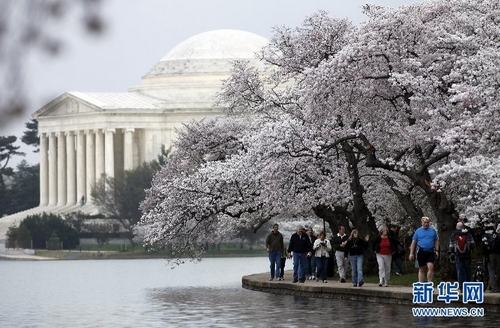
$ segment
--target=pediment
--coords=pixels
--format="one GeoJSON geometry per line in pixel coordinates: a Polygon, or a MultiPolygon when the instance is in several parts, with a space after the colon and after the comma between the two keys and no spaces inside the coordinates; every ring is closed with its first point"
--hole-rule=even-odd
{"type": "Polygon", "coordinates": [[[58,97],[49,103],[33,114],[33,118],[37,119],[41,117],[54,117],[70,115],[90,113],[97,113],[103,110],[92,104],[90,104],[70,94],[66,93],[58,97]]]}

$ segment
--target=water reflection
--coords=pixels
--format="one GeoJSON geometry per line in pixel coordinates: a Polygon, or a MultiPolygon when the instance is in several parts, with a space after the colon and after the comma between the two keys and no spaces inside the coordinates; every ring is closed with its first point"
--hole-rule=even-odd
{"type": "Polygon", "coordinates": [[[388,327],[455,327],[459,324],[471,327],[490,327],[498,317],[487,313],[485,318],[413,318],[410,307],[406,306],[271,294],[241,289],[241,276],[268,270],[267,259],[263,258],[249,259],[208,259],[198,264],[190,263],[171,271],[162,260],[97,261],[25,262],[0,262],[0,326],[5,327],[252,327],[323,327],[327,326],[388,327]],[[224,274],[220,275],[221,267],[225,267],[224,274]]]}
{"type": "Polygon", "coordinates": [[[410,306],[314,298],[284,295],[277,295],[237,289],[199,288],[163,288],[148,291],[148,300],[164,312],[165,316],[164,320],[170,324],[182,326],[187,324],[191,326],[231,327],[235,326],[244,327],[304,327],[307,322],[307,327],[322,327],[331,325],[369,327],[400,327],[455,327],[459,324],[465,324],[469,327],[489,327],[498,319],[491,316],[484,318],[413,318],[410,306]]]}

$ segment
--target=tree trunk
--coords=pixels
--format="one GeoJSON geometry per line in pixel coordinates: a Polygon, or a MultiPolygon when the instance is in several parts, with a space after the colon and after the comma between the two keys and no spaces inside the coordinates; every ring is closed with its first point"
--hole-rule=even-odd
{"type": "Polygon", "coordinates": [[[349,220],[347,214],[345,210],[340,211],[332,209],[330,206],[321,205],[313,208],[314,213],[328,223],[332,234],[336,234],[340,225],[345,226],[347,231],[349,230],[349,220]]]}
{"type": "Polygon", "coordinates": [[[390,177],[386,176],[383,178],[390,188],[407,214],[411,219],[411,225],[413,229],[419,228],[421,223],[421,219],[424,215],[423,210],[417,205],[413,201],[410,194],[405,194],[401,192],[398,188],[397,183],[390,177]]]}
{"type": "MultiPolygon", "coordinates": [[[[402,174],[408,178],[426,194],[428,202],[436,218],[436,223],[440,244],[440,250],[439,259],[436,264],[436,270],[440,269],[441,273],[441,280],[447,280],[449,276],[449,272],[453,270],[451,264],[448,260],[447,253],[450,237],[454,229],[456,222],[454,215],[456,211],[453,202],[449,201],[443,192],[437,192],[432,186],[432,181],[428,169],[433,164],[447,157],[450,154],[445,152],[432,157],[431,155],[434,148],[430,146],[424,154],[420,148],[416,150],[417,157],[421,164],[421,169],[407,170],[402,174]]],[[[367,167],[375,167],[384,169],[394,172],[399,172],[397,168],[389,164],[379,161],[376,157],[376,150],[364,135],[359,135],[363,143],[363,147],[357,147],[359,151],[363,148],[366,155],[366,163],[367,167]]]]}
{"type": "Polygon", "coordinates": [[[364,237],[369,232],[371,239],[378,235],[378,233],[373,215],[367,206],[364,200],[364,188],[360,181],[360,178],[358,166],[359,161],[353,147],[347,142],[343,142],[342,146],[348,166],[347,166],[350,179],[350,187],[353,199],[353,207],[351,221],[355,228],[359,230],[360,237],[364,237]]]}

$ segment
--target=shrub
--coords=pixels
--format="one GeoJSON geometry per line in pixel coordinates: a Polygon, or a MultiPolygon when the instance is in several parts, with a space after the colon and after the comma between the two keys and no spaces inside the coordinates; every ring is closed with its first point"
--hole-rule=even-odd
{"type": "Polygon", "coordinates": [[[63,220],[60,216],[50,213],[45,213],[41,214],[28,216],[23,220],[22,224],[26,226],[30,233],[33,241],[33,248],[38,249],[46,249],[46,243],[51,237],[52,233],[55,233],[59,239],[63,242],[63,247],[71,249],[79,245],[79,239],[78,232],[67,222],[63,220]]]}
{"type": "Polygon", "coordinates": [[[18,247],[27,249],[31,248],[31,236],[30,232],[26,226],[22,224],[21,224],[19,228],[18,229],[17,236],[16,241],[17,239],[17,245],[18,247]]]}
{"type": "Polygon", "coordinates": [[[61,239],[57,236],[56,232],[52,232],[51,236],[50,237],[47,241],[47,243],[46,245],[48,250],[57,250],[61,249],[61,239]]]}

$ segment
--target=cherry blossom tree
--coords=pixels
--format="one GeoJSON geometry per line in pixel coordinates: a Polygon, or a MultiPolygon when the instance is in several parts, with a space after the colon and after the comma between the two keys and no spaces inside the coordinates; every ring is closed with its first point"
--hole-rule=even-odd
{"type": "Polygon", "coordinates": [[[384,134],[379,132],[380,126],[370,131],[375,122],[359,134],[367,156],[367,166],[398,172],[407,177],[425,193],[436,220],[442,240],[446,241],[455,224],[453,216],[458,198],[449,197],[454,190],[440,186],[433,178],[434,167],[446,172],[445,160],[460,165],[470,166],[470,159],[481,154],[498,156],[498,140],[497,121],[498,105],[494,95],[498,94],[497,68],[499,26],[498,17],[499,3],[495,1],[480,1],[472,3],[464,1],[437,1],[407,6],[397,9],[365,8],[370,18],[360,29],[357,41],[346,52],[346,67],[341,72],[359,81],[366,93],[365,98],[372,101],[362,108],[365,117],[375,114],[386,116],[391,125],[384,130],[397,132],[384,134]]]}
{"type": "Polygon", "coordinates": [[[306,19],[300,28],[278,28],[270,43],[258,56],[268,67],[262,70],[236,61],[233,75],[225,81],[218,104],[226,107],[227,118],[190,124],[181,132],[172,159],[155,178],[142,206],[143,216],[141,223],[146,229],[145,242],[157,246],[174,245],[173,259],[187,252],[191,257],[200,258],[203,253],[202,243],[216,241],[241,229],[257,229],[270,220],[314,213],[334,226],[340,223],[353,225],[364,233],[376,230],[376,216],[410,216],[410,225],[417,227],[422,214],[434,217],[442,242],[446,243],[455,225],[457,209],[473,219],[496,212],[494,187],[499,178],[493,172],[498,166],[498,87],[499,3],[492,0],[469,2],[461,0],[440,0],[408,5],[395,9],[370,6],[363,7],[368,19],[357,28],[345,20],[333,19],[322,11],[306,19]],[[479,179],[471,193],[466,191],[472,177],[479,179]],[[477,172],[481,167],[488,168],[483,173],[477,172]]]}
{"type": "MultiPolygon", "coordinates": [[[[228,113],[253,113],[210,122],[194,123],[181,132],[172,161],[157,176],[142,208],[145,213],[141,224],[148,226],[145,242],[162,246],[182,241],[173,251],[187,252],[193,257],[199,257],[203,252],[200,246],[207,242],[214,242],[241,229],[257,230],[272,218],[316,214],[329,221],[331,227],[351,222],[364,231],[375,230],[375,221],[363,198],[364,193],[358,166],[359,158],[345,141],[354,137],[338,138],[339,120],[323,116],[319,122],[316,111],[303,112],[301,99],[297,99],[293,90],[282,86],[303,73],[304,69],[317,66],[320,60],[329,57],[323,52],[342,48],[347,40],[344,36],[353,28],[344,20],[331,20],[323,12],[305,21],[304,28],[293,31],[281,29],[273,43],[274,47],[302,47],[302,49],[288,49],[290,54],[302,52],[303,58],[298,61],[270,57],[286,49],[268,49],[262,54],[274,68],[264,81],[260,79],[259,72],[243,63],[236,63],[234,78],[227,81],[227,88],[221,96],[222,101],[229,103],[228,113]],[[312,47],[302,45],[302,40],[312,39],[301,35],[308,32],[314,34],[317,27],[325,29],[317,39],[317,43],[331,42],[323,51],[307,53],[312,47]],[[292,36],[299,41],[288,43],[284,42],[292,36]],[[266,90],[263,84],[275,86],[266,90]],[[338,33],[336,37],[331,36],[332,31],[338,33]]],[[[173,253],[173,258],[181,254],[173,253]]]]}

